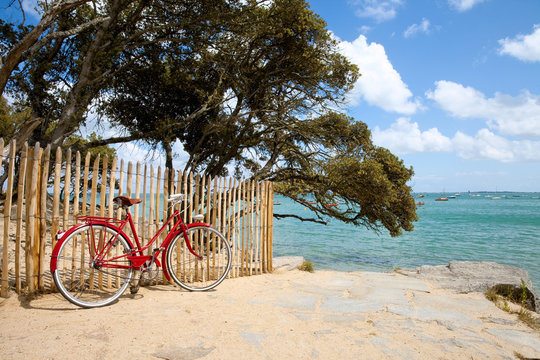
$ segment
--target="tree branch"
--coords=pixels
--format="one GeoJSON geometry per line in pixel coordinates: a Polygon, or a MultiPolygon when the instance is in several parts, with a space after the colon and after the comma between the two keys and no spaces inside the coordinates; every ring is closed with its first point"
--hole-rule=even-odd
{"type": "Polygon", "coordinates": [[[325,221],[320,220],[313,218],[304,218],[300,216],[292,214],[273,214],[273,218],[274,217],[278,219],[290,217],[298,219],[304,222],[306,221],[311,222],[319,223],[320,224],[327,225],[329,224],[325,221]]]}
{"type": "Polygon", "coordinates": [[[90,27],[94,26],[109,19],[109,17],[100,17],[81,25],[76,28],[64,31],[60,31],[52,32],[45,36],[23,53],[23,58],[30,56],[37,51],[47,43],[54,39],[64,38],[72,36],[77,34],[85,30],[90,27]]]}
{"type": "Polygon", "coordinates": [[[42,34],[51,26],[57,15],[87,2],[91,0],[68,0],[58,2],[58,5],[50,7],[50,12],[46,12],[39,23],[20,41],[9,51],[3,60],[0,69],[0,95],[4,92],[5,87],[10,76],[13,71],[24,58],[23,55],[26,50],[33,46],[42,34]]]}
{"type": "Polygon", "coordinates": [[[115,137],[107,139],[103,139],[91,141],[85,144],[78,147],[78,150],[82,152],[88,149],[96,147],[101,146],[112,144],[130,142],[130,141],[139,140],[140,138],[141,137],[135,135],[131,135],[129,136],[119,137],[115,137]]]}

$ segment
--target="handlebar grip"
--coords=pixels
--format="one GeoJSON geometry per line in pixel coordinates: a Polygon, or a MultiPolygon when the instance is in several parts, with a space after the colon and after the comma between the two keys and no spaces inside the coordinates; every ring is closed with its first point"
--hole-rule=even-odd
{"type": "Polygon", "coordinates": [[[168,197],[168,202],[180,202],[184,200],[185,196],[184,194],[171,194],[169,198],[168,197]]]}

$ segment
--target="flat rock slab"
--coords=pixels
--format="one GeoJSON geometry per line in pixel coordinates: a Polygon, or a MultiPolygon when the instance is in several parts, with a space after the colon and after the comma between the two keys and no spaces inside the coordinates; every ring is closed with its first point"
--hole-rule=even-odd
{"type": "Polygon", "coordinates": [[[410,277],[428,280],[436,286],[440,288],[454,291],[458,293],[462,293],[479,292],[483,293],[495,286],[502,285],[510,285],[518,291],[524,283],[530,293],[530,305],[538,312],[540,308],[540,301],[529,276],[528,272],[518,267],[490,262],[477,262],[464,261],[460,262],[451,262],[447,265],[427,266],[423,266],[411,269],[401,269],[396,272],[410,277]]]}
{"type": "Polygon", "coordinates": [[[452,327],[480,326],[482,325],[482,321],[474,319],[463,312],[450,310],[443,310],[424,307],[410,306],[392,305],[387,307],[389,312],[390,312],[407,318],[431,322],[440,322],[446,324],[451,324],[452,327]]]}
{"type": "Polygon", "coordinates": [[[274,270],[287,271],[293,270],[298,268],[304,261],[304,257],[300,256],[285,256],[281,257],[276,257],[272,259],[272,263],[273,267],[274,270]]]}

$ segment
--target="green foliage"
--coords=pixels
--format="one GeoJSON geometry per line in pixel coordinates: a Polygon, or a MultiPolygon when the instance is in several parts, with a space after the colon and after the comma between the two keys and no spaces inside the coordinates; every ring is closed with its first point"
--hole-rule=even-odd
{"type": "Polygon", "coordinates": [[[523,279],[522,278],[520,289],[521,287],[520,300],[522,306],[525,306],[527,302],[528,298],[528,290],[525,283],[523,279]]]}
{"type": "Polygon", "coordinates": [[[298,269],[302,271],[310,272],[314,272],[314,267],[311,261],[304,260],[302,264],[298,266],[298,269]]]}
{"type": "Polygon", "coordinates": [[[485,295],[487,299],[493,302],[497,302],[499,298],[499,296],[492,288],[487,290],[486,289],[485,295]]]}
{"type": "Polygon", "coordinates": [[[533,296],[528,289],[523,279],[519,287],[512,285],[505,284],[501,284],[494,286],[489,291],[511,301],[516,304],[519,304],[524,307],[529,309],[533,309],[533,296]]]}
{"type": "Polygon", "coordinates": [[[3,138],[5,143],[7,143],[13,138],[17,131],[21,129],[25,122],[30,118],[31,114],[31,110],[27,108],[20,111],[17,111],[10,106],[8,104],[4,97],[0,97],[0,137],[3,138]]]}
{"type": "Polygon", "coordinates": [[[286,165],[276,170],[271,178],[279,183],[274,190],[301,202],[307,197],[315,197],[316,205],[306,205],[320,214],[333,217],[345,222],[363,226],[376,230],[382,227],[386,228],[392,236],[399,235],[402,230],[411,231],[416,217],[414,200],[410,194],[411,190],[407,183],[413,174],[412,169],[405,167],[402,161],[385,149],[374,146],[371,142],[370,133],[365,124],[357,122],[341,114],[331,114],[303,122],[298,125],[312,135],[303,137],[304,142],[290,141],[283,160],[286,165]],[[336,207],[326,207],[330,203],[341,203],[336,207]],[[306,147],[312,151],[305,152],[306,147]]]}

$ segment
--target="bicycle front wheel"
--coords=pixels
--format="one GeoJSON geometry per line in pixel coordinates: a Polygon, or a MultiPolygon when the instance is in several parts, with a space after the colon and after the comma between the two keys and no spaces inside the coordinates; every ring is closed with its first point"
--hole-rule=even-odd
{"type": "Polygon", "coordinates": [[[183,233],[179,233],[171,242],[167,249],[167,268],[170,275],[175,282],[184,289],[191,291],[204,291],[212,289],[221,283],[226,277],[230,270],[232,257],[230,245],[222,234],[212,227],[199,226],[195,226],[187,229],[186,234],[194,252],[202,257],[202,260],[191,253],[188,248],[183,233]]]}
{"type": "Polygon", "coordinates": [[[104,306],[113,302],[124,293],[132,278],[133,271],[130,261],[124,255],[132,252],[132,247],[125,237],[114,229],[103,225],[85,225],[70,234],[59,246],[56,268],[52,275],[58,291],[70,302],[81,307],[90,308],[104,306]],[[94,265],[95,252],[110,246],[110,249],[104,260],[107,265],[99,266],[94,265]]]}

